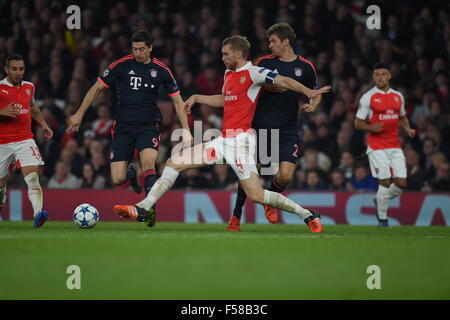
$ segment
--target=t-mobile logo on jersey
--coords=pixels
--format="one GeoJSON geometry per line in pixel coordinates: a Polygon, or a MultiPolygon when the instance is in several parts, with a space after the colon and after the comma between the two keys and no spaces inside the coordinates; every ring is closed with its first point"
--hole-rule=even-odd
{"type": "Polygon", "coordinates": [[[130,86],[131,86],[133,90],[139,90],[139,88],[141,85],[142,80],[141,77],[131,77],[130,82],[130,86]]]}

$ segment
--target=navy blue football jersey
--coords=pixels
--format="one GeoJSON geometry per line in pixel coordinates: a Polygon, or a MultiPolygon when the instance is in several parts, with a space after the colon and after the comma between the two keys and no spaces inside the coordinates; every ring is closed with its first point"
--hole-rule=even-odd
{"type": "MultiPolygon", "coordinates": [[[[268,91],[263,91],[258,100],[256,110],[253,121],[253,128],[258,129],[262,128],[273,129],[279,129],[283,131],[291,131],[297,129],[298,117],[298,105],[301,94],[290,90],[282,93],[276,93],[268,91]]],[[[293,61],[289,62],[280,61],[279,58],[272,55],[261,57],[257,63],[257,65],[273,71],[274,73],[294,79],[310,89],[317,89],[317,78],[315,70],[312,63],[300,56],[293,61]]]]}
{"type": "Polygon", "coordinates": [[[128,123],[137,123],[162,122],[162,115],[156,103],[159,90],[162,84],[170,96],[181,93],[173,75],[168,67],[156,58],[152,58],[150,63],[146,64],[140,63],[135,60],[133,55],[128,55],[111,64],[98,79],[105,87],[115,86],[117,98],[117,105],[114,115],[114,119],[119,122],[128,123]]]}

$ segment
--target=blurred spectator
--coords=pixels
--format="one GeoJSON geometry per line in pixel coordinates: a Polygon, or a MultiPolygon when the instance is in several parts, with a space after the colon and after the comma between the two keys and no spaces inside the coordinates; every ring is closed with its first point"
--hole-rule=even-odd
{"type": "Polygon", "coordinates": [[[306,179],[303,185],[302,184],[302,189],[306,191],[319,191],[328,189],[326,184],[321,177],[321,176],[318,170],[311,169],[306,171],[306,179]]]}
{"type": "Polygon", "coordinates": [[[79,180],[79,183],[78,188],[87,189],[104,189],[106,185],[106,178],[100,174],[96,173],[93,166],[90,162],[86,162],[83,166],[83,172],[82,176],[79,180]]]}
{"type": "Polygon", "coordinates": [[[75,175],[71,174],[69,171],[69,167],[67,163],[63,161],[58,161],[55,169],[55,173],[50,179],[48,184],[48,188],[57,189],[73,189],[78,188],[79,184],[78,180],[75,175]]]}
{"type": "Polygon", "coordinates": [[[365,164],[361,163],[356,165],[354,175],[350,178],[348,186],[348,191],[373,191],[377,190],[378,186],[378,181],[372,177],[368,168],[365,164]]]}
{"type": "Polygon", "coordinates": [[[407,183],[406,190],[419,191],[422,189],[424,182],[425,178],[425,174],[424,170],[420,167],[420,160],[419,153],[413,149],[412,149],[405,152],[407,167],[408,170],[407,175],[407,183]]]}
{"type": "Polygon", "coordinates": [[[330,182],[329,189],[333,191],[346,191],[347,189],[347,180],[344,175],[342,170],[338,169],[335,169],[331,172],[330,177],[330,182]]]}
{"type": "Polygon", "coordinates": [[[218,74],[218,72],[211,63],[205,66],[205,70],[196,77],[195,83],[198,89],[200,94],[209,95],[215,95],[220,93],[222,89],[223,81],[223,76],[218,74]]]}
{"type": "Polygon", "coordinates": [[[79,177],[81,177],[82,173],[83,160],[80,154],[78,154],[78,145],[76,141],[72,139],[67,142],[66,147],[62,150],[60,155],[59,160],[64,161],[69,166],[70,170],[70,172],[74,174],[79,177]]]}
{"type": "Polygon", "coordinates": [[[108,166],[106,160],[104,156],[101,152],[97,151],[95,151],[91,153],[91,162],[93,166],[94,170],[97,175],[101,175],[105,177],[109,177],[109,171],[108,166]]]}
{"type": "Polygon", "coordinates": [[[442,192],[449,192],[450,190],[450,167],[448,162],[442,162],[438,164],[435,177],[431,185],[431,187],[433,191],[442,192]]]}
{"type": "Polygon", "coordinates": [[[338,168],[342,171],[345,178],[349,179],[353,176],[354,172],[354,164],[355,160],[352,154],[349,151],[345,151],[341,153],[340,162],[338,168]]]}
{"type": "Polygon", "coordinates": [[[109,107],[105,104],[100,104],[97,109],[98,117],[92,124],[92,129],[95,133],[95,138],[98,139],[107,139],[110,137],[112,125],[113,125],[113,121],[110,116],[110,112],[109,107]]]}

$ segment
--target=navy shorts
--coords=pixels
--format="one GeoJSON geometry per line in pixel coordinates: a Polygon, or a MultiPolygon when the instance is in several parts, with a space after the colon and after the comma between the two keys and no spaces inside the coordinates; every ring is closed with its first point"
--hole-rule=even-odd
{"type": "Polygon", "coordinates": [[[290,162],[296,164],[298,159],[300,155],[301,147],[301,142],[300,138],[296,132],[285,132],[279,131],[279,143],[272,143],[271,132],[268,128],[266,136],[262,134],[264,133],[260,130],[257,130],[257,162],[265,166],[269,166],[270,164],[267,158],[271,158],[272,154],[275,158],[276,149],[278,146],[278,152],[279,162],[290,162]],[[266,145],[267,147],[264,146],[264,140],[266,145]]]}
{"type": "Polygon", "coordinates": [[[160,141],[159,124],[145,124],[133,125],[121,123],[115,123],[112,129],[111,161],[111,162],[126,161],[133,161],[134,151],[136,148],[140,153],[143,149],[150,148],[158,150],[160,141]]]}

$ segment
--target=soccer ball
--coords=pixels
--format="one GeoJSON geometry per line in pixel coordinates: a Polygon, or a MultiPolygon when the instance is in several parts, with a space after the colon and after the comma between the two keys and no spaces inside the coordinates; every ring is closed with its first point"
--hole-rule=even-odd
{"type": "Polygon", "coordinates": [[[80,205],[74,210],[73,217],[73,221],[77,227],[84,229],[88,229],[94,227],[97,223],[99,219],[99,214],[97,209],[91,205],[86,203],[80,205]]]}

